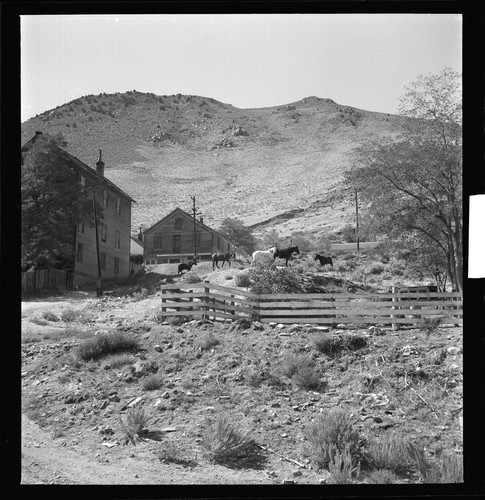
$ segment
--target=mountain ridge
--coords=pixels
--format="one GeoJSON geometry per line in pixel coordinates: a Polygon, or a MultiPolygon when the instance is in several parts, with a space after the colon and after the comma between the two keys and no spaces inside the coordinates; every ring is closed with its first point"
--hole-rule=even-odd
{"type": "Polygon", "coordinates": [[[400,117],[384,113],[377,113],[339,104],[331,99],[310,96],[291,103],[263,108],[237,108],[208,97],[177,94],[160,96],[135,91],[84,96],[33,117],[22,124],[22,145],[38,130],[48,134],[62,133],[67,142],[66,150],[94,169],[100,148],[105,162],[105,175],[137,201],[132,211],[132,231],[137,231],[140,226],[148,227],[177,207],[190,211],[192,196],[196,195],[198,208],[202,213],[207,224],[215,228],[227,217],[237,218],[258,232],[274,227],[284,238],[297,231],[309,232],[317,236],[323,233],[338,233],[352,221],[354,207],[341,184],[342,174],[351,166],[353,149],[364,140],[399,134],[400,117]]]}

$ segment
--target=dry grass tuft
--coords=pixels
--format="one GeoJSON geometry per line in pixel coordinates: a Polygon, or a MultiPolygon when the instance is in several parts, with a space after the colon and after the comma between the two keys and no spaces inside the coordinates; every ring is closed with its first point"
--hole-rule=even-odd
{"type": "Polygon", "coordinates": [[[248,434],[244,432],[225,415],[222,414],[217,416],[213,423],[208,420],[208,426],[205,434],[203,438],[202,445],[212,460],[217,463],[223,463],[235,461],[245,456],[252,442],[248,434]]]}
{"type": "Polygon", "coordinates": [[[360,439],[359,432],[354,428],[351,420],[347,413],[343,410],[337,408],[320,414],[304,429],[303,433],[307,441],[307,453],[318,468],[326,468],[334,457],[337,451],[341,453],[348,451],[353,459],[360,455],[360,439]]]}
{"type": "Polygon", "coordinates": [[[121,429],[125,439],[124,444],[131,442],[136,445],[137,442],[141,440],[145,429],[150,419],[145,413],[144,409],[139,406],[135,406],[128,409],[125,423],[120,417],[119,421],[121,429]]]}

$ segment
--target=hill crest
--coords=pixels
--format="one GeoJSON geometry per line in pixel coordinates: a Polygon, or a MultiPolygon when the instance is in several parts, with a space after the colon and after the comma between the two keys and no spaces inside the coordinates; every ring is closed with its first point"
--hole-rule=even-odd
{"type": "Polygon", "coordinates": [[[93,168],[100,148],[106,163],[105,175],[138,202],[133,208],[132,229],[152,225],[177,206],[189,210],[191,196],[196,196],[198,206],[208,224],[216,229],[225,217],[236,218],[258,230],[274,228],[283,236],[289,236],[292,232],[337,233],[352,222],[353,207],[341,185],[342,173],[350,167],[352,151],[363,140],[397,134],[400,117],[358,109],[339,104],[331,99],[310,96],[292,103],[264,108],[240,109],[210,97],[176,94],[159,96],[134,90],[122,93],[85,96],[31,118],[22,124],[22,145],[38,130],[47,133],[62,133],[67,142],[66,150],[93,168]]]}

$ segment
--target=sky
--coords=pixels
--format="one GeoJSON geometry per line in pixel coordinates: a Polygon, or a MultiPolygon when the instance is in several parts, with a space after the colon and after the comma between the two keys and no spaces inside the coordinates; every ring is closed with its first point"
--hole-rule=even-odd
{"type": "Polygon", "coordinates": [[[21,121],[86,95],[134,90],[162,95],[183,94],[210,97],[239,108],[258,108],[288,104],[310,96],[329,98],[340,104],[377,112],[396,113],[405,86],[417,80],[420,75],[436,74],[446,67],[462,72],[462,16],[458,14],[225,14],[107,15],[47,15],[21,16],[21,121]]]}

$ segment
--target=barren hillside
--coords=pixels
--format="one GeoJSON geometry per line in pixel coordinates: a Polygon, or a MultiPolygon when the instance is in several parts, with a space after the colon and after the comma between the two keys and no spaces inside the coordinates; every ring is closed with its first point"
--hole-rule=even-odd
{"type": "Polygon", "coordinates": [[[159,96],[131,91],[123,93],[86,96],[39,115],[22,124],[22,144],[30,139],[37,130],[47,133],[62,133],[68,143],[66,150],[93,168],[101,148],[106,166],[106,176],[138,201],[133,210],[132,225],[134,231],[141,225],[150,226],[177,206],[189,211],[191,203],[190,196],[195,196],[206,223],[216,228],[225,217],[235,217],[256,229],[275,228],[285,237],[295,231],[306,231],[317,235],[322,232],[337,232],[352,220],[353,204],[340,184],[342,173],[350,166],[352,151],[362,140],[397,133],[399,117],[361,110],[336,103],[330,99],[310,97],[282,106],[257,109],[239,109],[211,98],[186,95],[159,96]]]}

